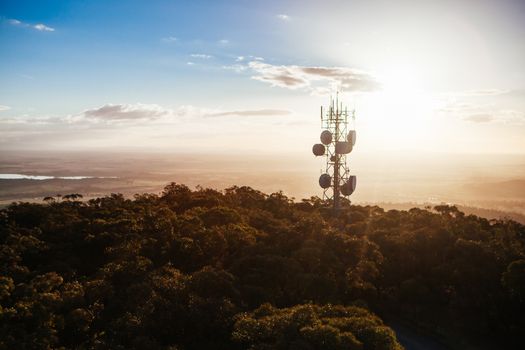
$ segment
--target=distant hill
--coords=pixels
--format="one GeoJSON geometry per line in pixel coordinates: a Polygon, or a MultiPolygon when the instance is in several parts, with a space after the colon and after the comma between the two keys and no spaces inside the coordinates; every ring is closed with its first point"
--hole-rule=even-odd
{"type": "MultiPolygon", "coordinates": [[[[468,215],[474,215],[485,218],[490,220],[494,219],[498,220],[507,219],[513,220],[522,224],[525,224],[525,215],[515,212],[486,208],[470,206],[460,205],[455,205],[459,210],[468,215]]],[[[428,207],[432,207],[436,205],[435,203],[396,203],[382,202],[372,203],[377,205],[387,210],[395,209],[402,210],[408,210],[412,208],[419,208],[423,209],[428,207]]]]}

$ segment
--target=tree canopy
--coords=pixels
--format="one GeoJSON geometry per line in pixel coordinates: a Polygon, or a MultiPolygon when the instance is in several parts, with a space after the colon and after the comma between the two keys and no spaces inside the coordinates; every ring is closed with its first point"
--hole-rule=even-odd
{"type": "Polygon", "coordinates": [[[381,318],[408,323],[454,344],[470,343],[477,347],[519,347],[525,327],[525,227],[513,221],[485,219],[461,213],[455,206],[438,206],[432,210],[386,211],[376,206],[356,206],[344,201],[342,210],[336,216],[316,197],[296,202],[279,192],[268,195],[248,187],[234,187],[221,191],[203,188],[192,189],[172,182],[160,195],[141,194],[129,199],[119,194],[83,201],[80,194],[63,195],[61,200],[46,198],[44,204],[14,203],[0,212],[0,348],[17,349],[313,349],[402,349],[394,333],[381,318]]]}

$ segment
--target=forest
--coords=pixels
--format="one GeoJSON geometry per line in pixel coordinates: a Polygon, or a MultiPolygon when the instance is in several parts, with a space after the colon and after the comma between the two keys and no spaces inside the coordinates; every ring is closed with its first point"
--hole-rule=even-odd
{"type": "Polygon", "coordinates": [[[193,190],[184,185],[171,183],[159,194],[137,194],[131,199],[119,194],[83,201],[79,194],[47,198],[42,204],[19,202],[0,210],[0,349],[344,349],[387,350],[404,349],[389,324],[402,324],[438,339],[452,349],[516,349],[522,347],[525,324],[525,226],[510,220],[489,220],[463,213],[454,206],[441,205],[431,208],[387,211],[377,206],[358,206],[345,202],[337,215],[327,208],[327,203],[316,197],[297,201],[279,192],[269,195],[248,187],[232,187],[221,191],[199,187],[193,190]]]}

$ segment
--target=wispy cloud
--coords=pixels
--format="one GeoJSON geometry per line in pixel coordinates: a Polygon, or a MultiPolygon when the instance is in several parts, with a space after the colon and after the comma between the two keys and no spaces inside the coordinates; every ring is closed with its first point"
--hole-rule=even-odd
{"type": "Polygon", "coordinates": [[[195,54],[190,54],[190,57],[202,59],[210,59],[214,57],[212,55],[197,53],[193,53],[195,54]]]}
{"type": "Polygon", "coordinates": [[[124,126],[128,127],[141,128],[153,127],[161,125],[172,125],[180,123],[192,123],[196,121],[202,121],[206,118],[235,117],[241,118],[248,117],[292,116],[291,110],[281,109],[259,109],[247,110],[241,109],[233,110],[217,109],[186,105],[182,105],[176,108],[170,108],[155,104],[136,103],[132,104],[113,104],[109,103],[98,107],[85,110],[79,113],[63,116],[22,116],[6,118],[0,118],[0,135],[7,131],[30,132],[38,130],[38,126],[45,126],[50,129],[77,128],[81,130],[87,130],[94,129],[101,130],[124,126]]]}
{"type": "Polygon", "coordinates": [[[4,105],[0,105],[0,112],[3,111],[9,110],[11,108],[8,106],[4,105]]]}
{"type": "Polygon", "coordinates": [[[55,32],[55,29],[49,26],[42,23],[32,24],[28,23],[15,19],[8,19],[7,21],[10,25],[34,29],[38,31],[55,32]]]}
{"type": "Polygon", "coordinates": [[[169,43],[174,43],[178,41],[178,38],[173,36],[167,36],[169,37],[165,37],[161,39],[162,42],[169,43]]]}
{"type": "Polygon", "coordinates": [[[234,64],[232,65],[224,65],[221,67],[222,69],[234,71],[234,72],[239,73],[246,71],[249,68],[245,65],[239,64],[234,64]]]}
{"type": "Polygon", "coordinates": [[[47,31],[52,32],[56,30],[53,28],[40,23],[35,25],[32,27],[39,31],[47,31]]]}
{"type": "Polygon", "coordinates": [[[480,104],[462,101],[454,101],[445,106],[440,108],[438,111],[471,123],[497,123],[511,125],[525,125],[525,113],[517,110],[500,108],[493,104],[480,104]]]}
{"type": "Polygon", "coordinates": [[[525,96],[525,88],[521,88],[517,89],[509,90],[510,91],[506,94],[509,96],[515,97],[519,97],[524,98],[525,96]]]}
{"type": "Polygon", "coordinates": [[[175,136],[185,134],[183,144],[198,142],[209,143],[211,139],[221,140],[222,136],[235,131],[235,128],[242,128],[255,125],[270,127],[276,123],[285,123],[294,121],[293,112],[283,109],[241,109],[208,108],[190,105],[182,105],[174,108],[155,104],[134,103],[130,104],[106,104],[77,113],[63,116],[49,116],[27,115],[0,118],[0,149],[9,148],[15,149],[22,148],[43,149],[60,145],[64,147],[75,147],[136,146],[142,144],[156,147],[164,143],[170,147],[181,143],[175,136]]]}
{"type": "Polygon", "coordinates": [[[132,121],[152,121],[162,119],[166,120],[184,117],[211,117],[234,116],[244,117],[251,116],[280,116],[289,115],[293,112],[283,109],[267,109],[245,110],[234,110],[212,109],[186,105],[181,106],[176,109],[167,108],[156,104],[149,104],[138,103],[134,104],[106,104],[100,107],[86,110],[78,115],[67,117],[68,122],[76,122],[84,120],[95,120],[111,122],[132,121]]]}
{"type": "Polygon", "coordinates": [[[81,114],[86,118],[94,118],[104,120],[151,120],[160,118],[164,116],[172,115],[174,111],[167,109],[155,104],[144,104],[138,103],[136,104],[107,104],[98,108],[86,110],[81,114]]]}
{"type": "Polygon", "coordinates": [[[452,101],[454,102],[449,102],[443,106],[438,108],[438,112],[442,112],[444,113],[462,115],[467,114],[478,111],[481,109],[487,109],[487,106],[481,106],[481,105],[463,101],[452,101]]]}
{"type": "Polygon", "coordinates": [[[514,110],[497,110],[490,113],[481,113],[475,114],[465,115],[462,119],[469,122],[478,123],[497,123],[509,125],[525,125],[525,113],[520,111],[514,110]]]}
{"type": "Polygon", "coordinates": [[[447,95],[454,97],[473,97],[492,96],[503,95],[508,94],[511,90],[496,89],[494,88],[492,89],[482,89],[470,90],[448,93],[447,95]]]}
{"type": "Polygon", "coordinates": [[[467,115],[463,117],[463,120],[472,122],[477,123],[484,123],[494,121],[494,119],[495,119],[493,115],[484,113],[479,113],[481,114],[475,114],[467,115]]]}
{"type": "Polygon", "coordinates": [[[219,42],[218,43],[221,45],[227,45],[231,42],[227,39],[221,39],[217,41],[219,42]]]}
{"type": "Polygon", "coordinates": [[[220,112],[209,114],[209,116],[215,116],[213,117],[222,116],[277,116],[290,115],[291,111],[287,110],[271,109],[263,109],[259,110],[240,110],[232,111],[220,112]]]}
{"type": "Polygon", "coordinates": [[[360,70],[344,67],[324,67],[308,66],[286,65],[274,65],[257,61],[252,61],[247,65],[256,73],[252,77],[253,79],[268,83],[273,86],[291,89],[305,89],[311,92],[321,91],[328,86],[333,89],[338,89],[348,92],[367,92],[379,90],[380,85],[376,78],[370,74],[360,70]]]}
{"type": "Polygon", "coordinates": [[[290,19],[291,19],[289,15],[283,14],[278,14],[276,17],[281,20],[284,21],[290,21],[290,19]]]}
{"type": "Polygon", "coordinates": [[[264,58],[263,58],[259,56],[247,55],[239,55],[237,56],[233,56],[233,57],[235,60],[235,62],[245,62],[249,60],[258,61],[264,61],[264,58]]]}

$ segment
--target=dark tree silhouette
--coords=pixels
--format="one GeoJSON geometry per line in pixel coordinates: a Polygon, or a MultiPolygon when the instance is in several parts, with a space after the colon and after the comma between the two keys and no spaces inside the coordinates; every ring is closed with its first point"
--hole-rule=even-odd
{"type": "Polygon", "coordinates": [[[392,322],[404,324],[461,348],[520,348],[525,321],[525,227],[513,221],[489,220],[464,214],[454,206],[438,206],[428,210],[386,211],[376,206],[354,206],[342,200],[342,209],[337,216],[325,208],[327,203],[316,197],[296,202],[279,192],[268,195],[248,187],[235,186],[222,191],[198,187],[194,192],[182,184],[170,183],[160,195],[140,194],[129,200],[119,193],[82,202],[80,193],[46,198],[47,204],[15,203],[0,211],[0,349],[342,349],[401,349],[394,333],[375,313],[392,322]]]}

